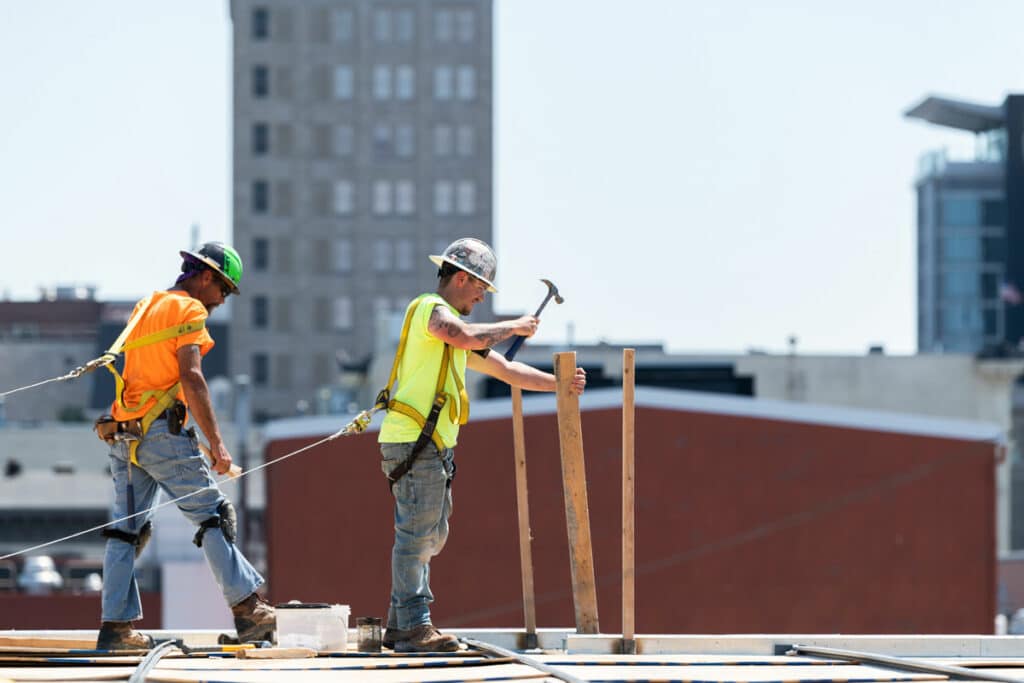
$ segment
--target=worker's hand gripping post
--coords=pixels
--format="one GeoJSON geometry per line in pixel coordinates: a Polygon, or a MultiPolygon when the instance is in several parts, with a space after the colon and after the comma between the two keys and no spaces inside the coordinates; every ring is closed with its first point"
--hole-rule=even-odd
{"type": "MultiPolygon", "coordinates": [[[[559,293],[557,288],[550,280],[544,279],[540,280],[547,285],[548,289],[547,294],[538,308],[534,316],[538,318],[552,297],[557,304],[561,304],[565,301],[559,293]]],[[[509,361],[513,360],[526,338],[525,336],[518,336],[506,352],[504,357],[509,361]]]]}

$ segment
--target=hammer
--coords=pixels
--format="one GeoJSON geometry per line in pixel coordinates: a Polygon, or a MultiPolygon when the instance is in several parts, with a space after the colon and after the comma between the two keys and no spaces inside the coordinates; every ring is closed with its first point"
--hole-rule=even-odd
{"type": "MultiPolygon", "coordinates": [[[[557,288],[550,280],[544,279],[540,280],[547,285],[548,291],[545,297],[535,313],[535,317],[539,317],[549,301],[553,298],[557,304],[561,304],[565,301],[559,293],[557,288]]],[[[525,340],[526,336],[518,336],[504,355],[508,361],[512,361],[525,340]]]]}

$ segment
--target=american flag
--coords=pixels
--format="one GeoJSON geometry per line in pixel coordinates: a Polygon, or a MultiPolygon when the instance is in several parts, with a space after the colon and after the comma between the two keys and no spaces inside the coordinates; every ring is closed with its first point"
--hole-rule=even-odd
{"type": "Polygon", "coordinates": [[[1000,287],[999,294],[1001,299],[1008,304],[1015,306],[1021,304],[1024,300],[1024,296],[1016,286],[1010,282],[1003,282],[1000,287]]]}

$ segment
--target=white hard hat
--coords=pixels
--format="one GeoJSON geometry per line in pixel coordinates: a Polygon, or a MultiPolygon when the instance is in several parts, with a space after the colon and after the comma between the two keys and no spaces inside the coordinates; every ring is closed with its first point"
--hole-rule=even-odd
{"type": "Polygon", "coordinates": [[[443,255],[430,255],[429,259],[436,265],[441,266],[445,261],[473,275],[487,284],[488,291],[494,293],[498,292],[493,283],[496,272],[496,257],[490,246],[480,240],[473,238],[460,238],[449,245],[445,250],[443,255]]]}

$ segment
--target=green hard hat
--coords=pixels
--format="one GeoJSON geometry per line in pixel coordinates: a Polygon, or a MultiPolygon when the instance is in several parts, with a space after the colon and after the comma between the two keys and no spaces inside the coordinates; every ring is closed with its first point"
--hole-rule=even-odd
{"type": "Polygon", "coordinates": [[[179,252],[183,259],[197,261],[206,265],[224,279],[231,287],[234,294],[240,294],[239,285],[241,280],[243,269],[241,257],[235,249],[221,242],[206,242],[197,252],[185,251],[179,252]]]}

